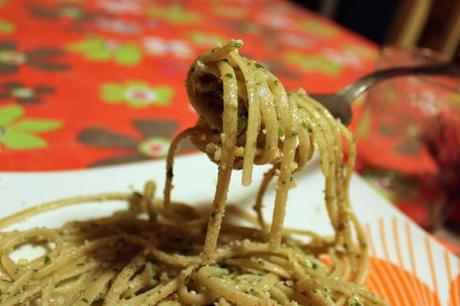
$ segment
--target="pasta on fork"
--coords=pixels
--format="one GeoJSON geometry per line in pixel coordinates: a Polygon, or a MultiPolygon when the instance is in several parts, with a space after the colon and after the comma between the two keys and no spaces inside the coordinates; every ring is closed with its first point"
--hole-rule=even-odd
{"type": "Polygon", "coordinates": [[[242,41],[235,40],[202,55],[192,64],[187,77],[186,86],[190,101],[200,116],[196,125],[180,133],[172,142],[166,161],[166,180],[162,198],[156,197],[156,183],[148,181],[142,193],[111,193],[76,197],[43,204],[4,218],[0,222],[0,305],[231,305],[253,306],[278,305],[343,305],[347,306],[388,305],[363,285],[368,272],[368,248],[364,232],[350,205],[348,191],[356,154],[352,133],[302,90],[288,94],[279,80],[259,63],[238,54],[242,41]],[[286,229],[284,225],[289,190],[295,187],[294,173],[302,169],[312,157],[315,150],[319,153],[321,170],[325,178],[324,199],[334,235],[327,238],[307,231],[286,229]],[[218,177],[213,200],[208,213],[203,215],[195,207],[172,201],[175,151],[184,139],[189,139],[218,166],[218,177]],[[37,228],[20,231],[4,230],[9,226],[34,215],[61,207],[103,200],[127,201],[129,209],[124,213],[102,218],[68,223],[59,228],[37,228]],[[254,205],[255,214],[251,214],[234,205],[226,205],[232,172],[236,169],[242,170],[242,185],[251,185],[253,165],[271,165],[270,170],[264,175],[254,205]],[[45,254],[31,259],[13,260],[10,254],[23,245],[39,245],[45,248],[45,254]],[[272,221],[268,222],[262,212],[264,197],[270,182],[276,178],[276,193],[272,221]],[[251,226],[231,222],[227,216],[237,217],[251,226]],[[304,235],[306,239],[297,239],[297,235],[304,235]]]}

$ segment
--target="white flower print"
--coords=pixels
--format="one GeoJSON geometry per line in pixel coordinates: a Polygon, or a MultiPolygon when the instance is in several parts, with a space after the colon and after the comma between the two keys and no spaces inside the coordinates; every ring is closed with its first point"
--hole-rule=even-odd
{"type": "Polygon", "coordinates": [[[170,53],[174,56],[180,58],[188,58],[193,57],[194,51],[186,41],[174,39],[168,40],[158,37],[151,36],[144,38],[143,43],[144,48],[146,53],[154,55],[164,55],[170,53]]]}
{"type": "Polygon", "coordinates": [[[135,14],[141,14],[143,10],[143,5],[144,1],[142,0],[97,0],[97,6],[111,13],[116,14],[122,14],[126,13],[135,14]]]}
{"type": "Polygon", "coordinates": [[[323,52],[324,56],[328,59],[336,63],[358,69],[358,68],[362,68],[363,62],[362,64],[362,59],[358,56],[352,53],[347,53],[341,52],[337,50],[331,49],[324,49],[323,52]]]}

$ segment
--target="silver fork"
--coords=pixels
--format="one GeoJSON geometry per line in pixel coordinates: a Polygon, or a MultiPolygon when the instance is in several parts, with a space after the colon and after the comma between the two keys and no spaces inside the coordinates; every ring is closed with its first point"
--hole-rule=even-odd
{"type": "Polygon", "coordinates": [[[381,81],[401,76],[427,74],[436,75],[441,75],[460,76],[460,68],[451,63],[444,63],[440,64],[428,65],[423,66],[401,67],[387,69],[374,72],[361,78],[337,92],[332,94],[312,94],[311,97],[315,99],[328,109],[334,117],[340,119],[343,124],[347,125],[351,122],[352,116],[351,105],[355,100],[374,85],[381,81]]]}

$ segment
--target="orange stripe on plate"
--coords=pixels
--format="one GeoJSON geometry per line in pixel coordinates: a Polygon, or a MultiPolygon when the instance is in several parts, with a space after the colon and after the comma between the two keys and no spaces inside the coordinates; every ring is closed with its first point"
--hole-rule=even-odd
{"type": "Polygon", "coordinates": [[[427,252],[428,259],[429,265],[432,281],[434,292],[438,292],[438,286],[437,277],[434,265],[434,261],[431,246],[430,241],[428,236],[425,236],[425,244],[427,252]]]}
{"type": "Polygon", "coordinates": [[[411,265],[411,269],[412,273],[416,275],[417,273],[416,263],[415,260],[413,246],[412,236],[409,223],[407,222],[403,225],[405,225],[405,228],[408,245],[409,255],[409,257],[411,265]]]}
{"type": "MultiPolygon", "coordinates": [[[[397,305],[409,305],[409,301],[408,301],[406,293],[408,289],[404,281],[404,278],[401,273],[401,269],[399,268],[395,270],[393,265],[382,266],[384,272],[391,280],[391,284],[388,284],[391,289],[391,291],[395,293],[397,297],[397,305]],[[401,290],[400,286],[396,285],[398,283],[404,286],[406,290],[401,290]]],[[[388,249],[388,243],[385,230],[385,223],[383,219],[379,219],[379,228],[381,240],[385,256],[388,262],[391,262],[388,249]]]]}
{"type": "Polygon", "coordinates": [[[371,262],[373,268],[369,279],[367,283],[371,288],[376,288],[376,293],[385,298],[394,306],[439,306],[440,304],[438,296],[436,293],[432,292],[430,288],[414,275],[393,263],[378,259],[373,258],[371,262]],[[411,282],[417,284],[424,293],[425,299],[420,300],[414,296],[412,291],[408,290],[408,286],[411,282]],[[384,271],[393,275],[404,275],[406,276],[399,281],[395,282],[389,282],[381,272],[384,271]],[[402,300],[396,296],[402,294],[405,298],[402,300]],[[379,288],[377,284],[384,286],[379,288]]]}
{"type": "MultiPolygon", "coordinates": [[[[417,268],[414,254],[413,243],[412,234],[409,222],[405,222],[404,226],[406,234],[407,243],[409,254],[409,258],[411,266],[411,271],[413,275],[418,275],[417,272],[417,268]]],[[[421,283],[419,282],[414,282],[413,280],[413,286],[418,289],[416,291],[421,299],[421,300],[426,301],[428,300],[428,296],[423,294],[427,292],[421,287],[421,283]]]]}
{"type": "MultiPolygon", "coordinates": [[[[410,277],[409,273],[408,273],[403,270],[397,269],[397,273],[403,284],[406,294],[410,296],[415,305],[422,305],[422,301],[423,302],[417,289],[417,286],[415,282],[413,277],[410,277]]],[[[402,261],[402,255],[400,241],[400,234],[398,228],[397,218],[393,216],[392,220],[392,224],[394,244],[396,251],[398,261],[398,265],[405,270],[403,259],[402,261]]]]}
{"type": "MultiPolygon", "coordinates": [[[[374,269],[374,265],[371,265],[371,269],[370,274],[367,281],[368,285],[373,288],[373,292],[378,293],[383,296],[382,293],[385,291],[382,287],[382,280],[376,275],[378,274],[374,269]]],[[[364,227],[370,248],[371,256],[376,256],[376,252],[372,234],[371,228],[369,223],[366,223],[364,227]]]]}
{"type": "Polygon", "coordinates": [[[447,278],[447,283],[448,283],[450,287],[449,294],[449,301],[450,299],[449,305],[454,306],[458,304],[456,293],[456,286],[453,275],[452,268],[448,252],[444,250],[444,258],[446,270],[447,278]]]}
{"type": "Polygon", "coordinates": [[[371,256],[376,256],[376,252],[372,236],[370,225],[369,223],[366,223],[365,226],[366,235],[368,239],[369,247],[370,245],[371,256]]]}
{"type": "MultiPolygon", "coordinates": [[[[452,306],[460,306],[460,260],[457,259],[457,265],[458,263],[457,271],[457,275],[455,279],[450,283],[450,301],[449,305],[452,306]]],[[[446,259],[448,259],[448,255],[446,255],[446,259]]],[[[449,263],[450,265],[450,261],[449,259],[449,263]]]]}
{"type": "Polygon", "coordinates": [[[374,263],[372,269],[374,273],[375,271],[376,283],[380,283],[379,294],[384,297],[388,299],[395,305],[402,305],[399,297],[395,294],[395,290],[393,290],[392,286],[393,282],[388,278],[388,274],[386,272],[385,261],[382,261],[374,263]]]}
{"type": "Polygon", "coordinates": [[[398,231],[397,221],[396,217],[393,217],[392,219],[392,223],[393,235],[394,243],[396,251],[397,258],[399,266],[404,268],[404,263],[403,263],[401,250],[399,237],[400,235],[398,231]]]}
{"type": "Polygon", "coordinates": [[[371,270],[369,276],[366,281],[366,285],[375,293],[384,298],[386,298],[386,295],[385,290],[382,286],[383,284],[382,280],[378,275],[378,274],[375,269],[376,268],[374,263],[378,261],[378,259],[371,259],[371,270]]]}
{"type": "Polygon", "coordinates": [[[379,228],[380,236],[384,254],[385,259],[389,262],[390,258],[387,245],[385,234],[384,221],[383,219],[379,219],[379,228]]]}

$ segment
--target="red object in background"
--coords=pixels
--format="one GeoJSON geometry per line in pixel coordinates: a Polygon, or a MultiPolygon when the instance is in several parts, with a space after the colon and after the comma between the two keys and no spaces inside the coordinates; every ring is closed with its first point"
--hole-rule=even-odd
{"type": "Polygon", "coordinates": [[[448,204],[447,218],[449,223],[460,232],[460,225],[460,118],[459,114],[449,110],[445,110],[429,120],[426,126],[425,139],[435,160],[436,160],[440,168],[440,172],[438,180],[441,188],[446,195],[448,204]]]}
{"type": "MultiPolygon", "coordinates": [[[[426,77],[415,76],[393,79],[379,84],[370,90],[359,113],[358,123],[353,127],[358,140],[359,172],[386,194],[393,203],[419,224],[430,231],[436,229],[447,217],[451,223],[459,224],[460,220],[456,215],[458,198],[457,194],[460,189],[460,94],[458,90],[458,80],[444,77],[426,77]]],[[[383,49],[379,67],[384,68],[405,65],[435,63],[438,59],[433,53],[426,50],[408,50],[393,48],[383,49]]]]}

